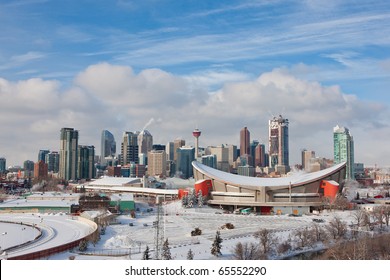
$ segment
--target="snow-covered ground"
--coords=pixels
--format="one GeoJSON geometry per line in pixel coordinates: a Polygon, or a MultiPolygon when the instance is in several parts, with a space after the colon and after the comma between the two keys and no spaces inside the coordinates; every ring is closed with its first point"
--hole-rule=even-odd
{"type": "MultiPolygon", "coordinates": [[[[218,259],[232,259],[234,248],[238,242],[257,242],[253,236],[256,231],[266,228],[275,232],[280,243],[286,240],[289,236],[293,235],[295,230],[313,226],[313,218],[320,218],[324,220],[323,226],[336,215],[349,224],[353,221],[352,211],[325,212],[318,215],[305,215],[297,217],[293,217],[286,215],[259,216],[253,215],[245,215],[223,214],[221,210],[205,206],[201,208],[182,208],[180,201],[170,203],[164,206],[164,239],[168,238],[172,257],[177,260],[185,260],[190,248],[194,255],[194,259],[215,259],[209,251],[218,229],[223,239],[222,246],[222,256],[218,259]],[[203,231],[200,236],[192,237],[190,232],[197,227],[203,231]],[[220,229],[226,223],[234,224],[234,229],[220,229]]],[[[141,259],[146,246],[150,248],[152,258],[154,254],[155,229],[152,224],[156,219],[156,209],[150,212],[145,211],[150,206],[137,204],[141,211],[137,212],[136,218],[124,215],[118,217],[118,223],[108,226],[104,235],[101,235],[101,239],[95,246],[90,244],[86,253],[95,255],[86,255],[75,252],[67,252],[49,257],[49,259],[68,259],[70,255],[78,259],[141,259]]]]}
{"type": "Polygon", "coordinates": [[[2,252],[0,259],[21,255],[54,247],[80,239],[92,233],[95,229],[94,224],[87,220],[80,218],[71,216],[61,213],[54,214],[20,213],[0,214],[0,218],[1,236],[0,245],[3,251],[7,253],[2,252]],[[38,227],[42,234],[40,238],[28,244],[26,242],[34,240],[39,234],[38,227]],[[26,244],[23,246],[10,250],[9,248],[19,244],[26,244]],[[18,224],[7,223],[12,222],[18,224]]]}

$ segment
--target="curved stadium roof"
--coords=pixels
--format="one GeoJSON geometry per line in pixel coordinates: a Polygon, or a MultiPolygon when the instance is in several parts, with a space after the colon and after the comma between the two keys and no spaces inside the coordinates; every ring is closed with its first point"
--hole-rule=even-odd
{"type": "Polygon", "coordinates": [[[309,173],[302,173],[294,174],[290,176],[277,178],[268,178],[250,177],[233,174],[221,171],[207,166],[196,161],[192,162],[193,167],[201,173],[213,179],[225,182],[225,183],[238,186],[265,187],[274,187],[289,186],[291,183],[291,186],[296,186],[311,183],[311,182],[321,180],[345,168],[346,164],[345,162],[341,163],[329,168],[320,171],[309,173]]]}

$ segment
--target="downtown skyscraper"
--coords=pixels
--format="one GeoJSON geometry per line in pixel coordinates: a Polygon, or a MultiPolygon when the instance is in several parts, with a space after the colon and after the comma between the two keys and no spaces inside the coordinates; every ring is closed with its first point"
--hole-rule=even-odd
{"type": "Polygon", "coordinates": [[[349,131],[349,129],[345,127],[341,127],[337,125],[333,130],[334,150],[334,164],[343,163],[341,162],[346,162],[346,179],[354,179],[354,143],[353,138],[349,131]]]}
{"type": "Polygon", "coordinates": [[[251,154],[250,153],[250,133],[246,126],[240,131],[240,156],[247,155],[251,154]]]}
{"type": "Polygon", "coordinates": [[[288,127],[289,123],[288,119],[284,119],[280,114],[279,117],[275,117],[269,121],[269,166],[273,168],[279,166],[283,166],[287,172],[289,169],[289,132],[288,127]]]}
{"type": "Polygon", "coordinates": [[[59,177],[67,181],[70,180],[74,180],[77,178],[78,158],[78,131],[73,128],[62,128],[60,135],[60,160],[59,173],[59,177]]]}
{"type": "Polygon", "coordinates": [[[95,150],[94,146],[80,145],[78,147],[78,171],[77,175],[78,179],[91,179],[95,178],[96,172],[95,166],[94,164],[95,150]]]}
{"type": "Polygon", "coordinates": [[[101,159],[100,161],[102,164],[105,163],[105,158],[108,157],[114,157],[116,152],[116,144],[115,139],[113,135],[110,131],[106,130],[103,130],[101,136],[101,159]]]}
{"type": "Polygon", "coordinates": [[[135,163],[138,164],[139,162],[139,153],[138,138],[138,134],[131,132],[124,132],[121,145],[121,165],[127,165],[131,163],[135,163]]]}

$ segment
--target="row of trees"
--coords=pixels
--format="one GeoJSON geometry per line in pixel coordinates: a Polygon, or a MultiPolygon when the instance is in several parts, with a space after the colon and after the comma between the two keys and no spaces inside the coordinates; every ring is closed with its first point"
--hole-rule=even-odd
{"type": "Polygon", "coordinates": [[[374,258],[388,259],[390,252],[390,234],[374,237],[373,235],[375,228],[381,232],[384,226],[389,226],[390,206],[377,207],[371,213],[364,210],[353,212],[355,220],[355,224],[349,225],[338,217],[334,217],[326,225],[314,223],[309,227],[306,227],[295,230],[286,240],[279,240],[275,232],[265,229],[257,231],[254,236],[259,242],[241,243],[236,244],[233,253],[235,259],[242,260],[246,260],[267,259],[272,253],[281,255],[285,255],[293,250],[312,248],[319,244],[322,244],[330,248],[325,256],[334,259],[376,259],[374,258]],[[367,249],[372,247],[375,250],[368,252],[367,249]],[[366,235],[371,232],[371,238],[366,235]],[[368,231],[363,227],[368,226],[368,231]],[[386,241],[387,245],[381,244],[386,241]]]}
{"type": "Polygon", "coordinates": [[[193,188],[188,194],[189,195],[184,195],[182,198],[182,206],[186,208],[192,208],[196,206],[197,205],[200,209],[207,201],[207,196],[203,196],[202,192],[200,189],[197,194],[193,188]]]}

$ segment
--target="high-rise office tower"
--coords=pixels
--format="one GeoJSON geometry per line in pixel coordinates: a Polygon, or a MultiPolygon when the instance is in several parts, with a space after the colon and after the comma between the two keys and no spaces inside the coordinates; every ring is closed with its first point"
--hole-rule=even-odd
{"type": "Polygon", "coordinates": [[[95,152],[95,147],[93,146],[79,145],[78,148],[78,179],[91,179],[95,178],[95,174],[96,174],[94,162],[95,152]]]}
{"type": "Polygon", "coordinates": [[[279,117],[275,117],[271,120],[269,120],[269,166],[273,168],[277,165],[281,166],[285,166],[287,172],[289,169],[289,136],[288,127],[289,123],[288,119],[284,119],[280,114],[279,117]]]}
{"type": "Polygon", "coordinates": [[[73,128],[62,128],[60,136],[60,160],[59,177],[67,181],[70,180],[74,180],[77,178],[78,158],[78,131],[73,128]]]}
{"type": "Polygon", "coordinates": [[[147,130],[142,130],[138,135],[138,145],[139,149],[138,153],[141,154],[145,154],[147,157],[148,152],[152,150],[153,142],[153,137],[149,131],[147,130]]]}
{"type": "Polygon", "coordinates": [[[121,145],[121,155],[122,153],[121,160],[121,165],[126,165],[131,163],[135,163],[138,164],[139,162],[138,154],[139,150],[138,143],[138,134],[131,132],[124,132],[121,145]]]}
{"type": "Polygon", "coordinates": [[[39,180],[46,179],[48,175],[48,164],[41,160],[34,164],[34,178],[39,180]]]}
{"type": "Polygon", "coordinates": [[[232,166],[236,160],[237,158],[237,146],[235,145],[225,145],[228,150],[228,161],[230,166],[232,166]]]}
{"type": "Polygon", "coordinates": [[[253,140],[250,144],[250,153],[252,160],[253,161],[249,163],[250,166],[254,166],[255,168],[255,154],[256,148],[259,144],[259,141],[257,140],[253,140]]]}
{"type": "Polygon", "coordinates": [[[302,149],[302,169],[306,171],[310,171],[310,166],[312,157],[313,158],[315,158],[315,152],[304,149],[303,151],[302,149]]]}
{"type": "Polygon", "coordinates": [[[6,158],[2,157],[0,159],[0,174],[4,174],[5,173],[7,169],[6,168],[6,158]]]}
{"type": "Polygon", "coordinates": [[[217,167],[217,169],[222,170],[220,171],[228,172],[230,171],[229,156],[229,148],[224,145],[219,145],[221,146],[211,146],[207,147],[206,152],[207,155],[216,155],[217,167]]]}
{"type": "Polygon", "coordinates": [[[46,163],[47,163],[46,160],[46,155],[51,152],[48,150],[40,150],[38,154],[38,161],[36,162],[42,161],[46,163]]]}
{"type": "Polygon", "coordinates": [[[25,178],[32,177],[34,172],[34,162],[30,160],[26,160],[26,162],[25,160],[23,164],[24,172],[24,176],[25,178]]]}
{"type": "Polygon", "coordinates": [[[182,147],[185,146],[185,140],[181,139],[177,139],[173,141],[174,145],[174,157],[173,159],[176,163],[177,159],[177,150],[182,147]]]}
{"type": "Polygon", "coordinates": [[[333,128],[334,150],[334,165],[342,162],[346,162],[346,179],[354,179],[354,143],[353,138],[350,133],[348,128],[337,126],[333,128]]]}
{"type": "Polygon", "coordinates": [[[258,144],[255,149],[255,153],[254,158],[255,163],[254,167],[265,167],[266,165],[265,154],[265,145],[263,144],[258,144]]]}
{"type": "Polygon", "coordinates": [[[217,157],[214,153],[213,155],[205,155],[201,157],[202,164],[206,165],[212,168],[217,169],[217,157]]]}
{"type": "Polygon", "coordinates": [[[166,145],[167,161],[173,161],[174,159],[174,142],[168,142],[166,145]]]}
{"type": "Polygon", "coordinates": [[[152,176],[166,176],[166,172],[167,166],[166,167],[167,162],[166,158],[166,154],[164,150],[153,150],[149,152],[148,153],[148,174],[152,176]]]}
{"type": "Polygon", "coordinates": [[[59,171],[59,165],[60,157],[58,152],[57,152],[54,151],[47,154],[46,155],[45,162],[47,163],[48,167],[48,172],[58,173],[59,171]]]}
{"type": "Polygon", "coordinates": [[[195,148],[191,147],[179,147],[177,151],[177,157],[176,174],[180,175],[181,178],[187,179],[193,176],[193,170],[192,163],[195,159],[195,148]]]}
{"type": "Polygon", "coordinates": [[[105,163],[105,158],[108,157],[114,157],[116,152],[116,144],[115,139],[112,133],[107,130],[103,130],[101,136],[101,158],[100,162],[103,164],[105,163]]]}
{"type": "Polygon", "coordinates": [[[250,153],[250,133],[246,126],[240,131],[240,156],[247,154],[249,155],[250,153]]]}

